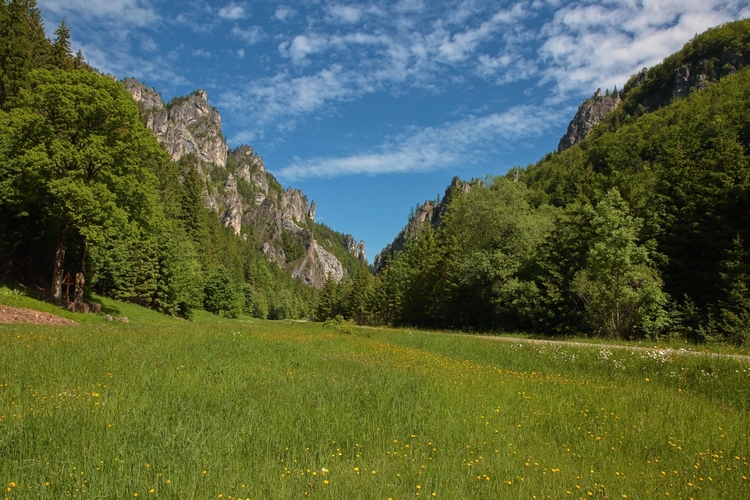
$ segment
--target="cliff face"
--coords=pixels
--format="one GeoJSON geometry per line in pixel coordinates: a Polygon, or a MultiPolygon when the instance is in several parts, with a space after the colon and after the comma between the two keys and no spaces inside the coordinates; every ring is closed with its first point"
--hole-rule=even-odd
{"type": "Polygon", "coordinates": [[[561,139],[558,146],[558,152],[561,152],[572,147],[587,137],[590,131],[597,125],[602,122],[606,115],[618,107],[621,102],[620,96],[618,92],[602,96],[600,88],[593,96],[582,103],[579,108],[575,116],[569,125],[566,133],[561,139]]]}
{"type": "Polygon", "coordinates": [[[358,258],[362,263],[367,264],[367,259],[365,249],[365,244],[363,240],[357,243],[353,236],[348,233],[345,237],[345,242],[347,251],[351,254],[358,258]]]}
{"type": "Polygon", "coordinates": [[[228,149],[222,135],[221,118],[217,110],[209,104],[206,92],[200,89],[186,97],[175,99],[166,105],[155,92],[136,80],[128,79],[122,82],[139,104],[146,119],[146,124],[165,148],[174,162],[191,152],[203,162],[218,165],[225,165],[228,149]]]}
{"type": "Polygon", "coordinates": [[[621,107],[625,109],[624,113],[632,116],[656,110],[686,96],[692,91],[702,89],[726,76],[734,73],[750,64],[750,43],[745,36],[736,36],[732,30],[742,30],[738,23],[747,23],[747,19],[730,25],[713,28],[696,39],[686,44],[681,51],[666,58],[664,62],[651,68],[644,68],[626,83],[622,92],[615,91],[610,95],[602,96],[600,90],[591,98],[583,102],[558,145],[558,152],[568,149],[586,138],[593,128],[600,124],[610,112],[621,107]]]}
{"type": "Polygon", "coordinates": [[[380,253],[375,256],[374,263],[375,272],[379,271],[385,264],[387,259],[405,248],[407,242],[416,237],[427,224],[431,225],[435,229],[439,226],[449,203],[454,196],[459,196],[467,192],[471,189],[472,184],[461,180],[457,177],[453,177],[451,184],[447,188],[441,201],[437,204],[432,201],[427,201],[417,207],[414,215],[396,237],[393,242],[388,244],[380,253]]]}
{"type": "Polygon", "coordinates": [[[252,244],[271,261],[286,269],[295,277],[312,286],[322,287],[328,275],[339,282],[348,272],[333,253],[348,251],[366,263],[364,241],[345,248],[328,237],[324,243],[315,240],[316,225],[314,219],[317,207],[314,201],[310,204],[302,191],[290,188],[283,190],[277,180],[266,170],[263,160],[250,146],[244,145],[230,151],[223,137],[220,113],[209,104],[206,92],[200,89],[186,97],[176,98],[166,105],[155,90],[134,79],[127,79],[122,82],[138,104],[145,122],[169,154],[172,161],[178,161],[190,153],[198,160],[196,168],[206,182],[207,188],[204,192],[207,207],[215,212],[223,224],[252,244]],[[244,228],[253,230],[243,233],[244,228]],[[254,235],[249,239],[248,232],[254,235]]]}

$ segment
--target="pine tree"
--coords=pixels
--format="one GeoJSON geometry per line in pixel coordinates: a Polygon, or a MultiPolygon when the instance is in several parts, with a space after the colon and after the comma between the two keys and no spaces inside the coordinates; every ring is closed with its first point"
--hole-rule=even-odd
{"type": "Polygon", "coordinates": [[[74,65],[74,60],[70,40],[70,32],[64,20],[62,20],[59,26],[54,33],[56,37],[53,43],[52,49],[53,59],[56,66],[62,69],[72,69],[74,65]]]}

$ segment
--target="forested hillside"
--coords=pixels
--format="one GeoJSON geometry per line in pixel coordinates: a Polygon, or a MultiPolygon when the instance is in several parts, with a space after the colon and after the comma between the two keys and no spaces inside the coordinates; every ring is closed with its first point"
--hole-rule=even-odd
{"type": "MultiPolygon", "coordinates": [[[[142,120],[141,111],[128,90],[112,77],[100,74],[86,63],[81,53],[73,57],[64,21],[55,32],[55,41],[46,40],[40,14],[34,0],[0,1],[0,211],[0,276],[36,289],[56,303],[74,302],[76,308],[82,308],[93,292],[189,318],[197,307],[232,317],[242,313],[264,318],[307,317],[314,308],[318,293],[262,254],[255,244],[223,221],[206,202],[207,184],[193,155],[171,158],[142,120]]],[[[334,247],[343,236],[323,226],[320,230],[334,247]]],[[[354,269],[357,260],[346,264],[354,269]]]]}
{"type": "Polygon", "coordinates": [[[744,20],[712,29],[690,41],[681,52],[626,84],[622,104],[580,143],[560,153],[551,153],[534,165],[511,171],[506,177],[490,177],[450,201],[439,225],[426,224],[387,262],[375,278],[358,278],[369,292],[330,285],[323,291],[321,317],[339,314],[364,322],[485,330],[521,330],[552,334],[586,333],[626,338],[674,334],[696,341],[718,338],[741,344],[750,336],[750,271],[748,210],[750,201],[750,71],[721,62],[729,58],[741,67],[750,51],[750,21],[744,20]],[[684,95],[668,94],[687,64],[701,65],[711,77],[697,79],[684,95]]]}

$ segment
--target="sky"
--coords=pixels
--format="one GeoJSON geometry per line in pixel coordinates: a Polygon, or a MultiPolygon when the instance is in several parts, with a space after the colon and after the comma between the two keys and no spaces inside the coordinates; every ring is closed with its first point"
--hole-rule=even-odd
{"type": "Polygon", "coordinates": [[[198,0],[38,0],[49,37],[63,18],[70,29],[73,51],[81,50],[90,64],[119,78],[134,77],[159,91],[165,101],[203,88],[220,114],[230,148],[249,143],[282,185],[301,189],[317,206],[317,221],[365,242],[369,261],[406,225],[410,207],[443,194],[454,175],[466,180],[505,173],[514,166],[527,166],[554,150],[581,102],[598,89],[621,88],[631,75],[679,50],[693,36],[721,23],[750,16],[750,5],[742,0],[617,0],[593,1],[537,0],[515,1],[473,0],[363,0],[358,2],[313,0],[268,1],[198,0]]]}

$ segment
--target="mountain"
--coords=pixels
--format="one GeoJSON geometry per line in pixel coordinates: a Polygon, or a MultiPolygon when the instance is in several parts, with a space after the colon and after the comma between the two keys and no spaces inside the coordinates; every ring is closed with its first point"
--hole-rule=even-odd
{"type": "MultiPolygon", "coordinates": [[[[644,68],[630,78],[621,91],[616,88],[603,94],[600,88],[581,104],[558,145],[558,154],[571,149],[589,136],[617,130],[624,124],[632,122],[644,114],[651,113],[737,72],[750,64],[750,20],[746,19],[710,29],[692,39],[678,52],[664,59],[662,63],[650,68],[644,68]]],[[[382,268],[387,258],[404,249],[407,241],[417,235],[427,220],[436,228],[440,225],[440,215],[444,214],[452,192],[458,187],[460,192],[468,191],[471,186],[455,176],[442,201],[427,201],[417,206],[415,213],[401,232],[375,257],[374,266],[376,272],[382,268]]]]}
{"type": "Polygon", "coordinates": [[[470,191],[472,184],[481,184],[480,180],[471,183],[463,181],[456,176],[452,180],[451,184],[446,189],[442,199],[426,201],[417,205],[414,214],[410,216],[406,225],[398,234],[392,243],[388,243],[374,259],[374,271],[377,272],[382,269],[388,259],[392,258],[399,252],[405,249],[407,242],[417,236],[423,228],[429,224],[434,228],[438,227],[450,201],[454,197],[470,191]]]}
{"type": "Polygon", "coordinates": [[[739,71],[750,63],[750,19],[744,19],[710,29],[689,41],[680,51],[665,58],[663,62],[651,68],[645,68],[631,77],[619,93],[616,88],[602,97],[600,89],[593,96],[582,103],[558,146],[558,153],[566,150],[585,139],[593,129],[609,116],[609,130],[613,130],[641,115],[655,111],[673,102],[739,71]]]}
{"type": "Polygon", "coordinates": [[[353,236],[342,234],[315,222],[316,202],[309,201],[301,190],[290,188],[284,190],[275,177],[266,170],[263,159],[247,144],[230,151],[223,134],[220,113],[209,103],[207,93],[200,89],[185,97],[178,97],[165,104],[157,91],[134,79],[128,78],[122,82],[139,106],[144,123],[151,130],[174,162],[187,163],[198,172],[205,184],[203,193],[207,207],[217,214],[223,225],[232,229],[235,234],[253,243],[263,255],[304,283],[320,288],[329,276],[337,282],[347,275],[353,275],[360,266],[367,263],[364,241],[356,243],[353,236]]]}
{"type": "Polygon", "coordinates": [[[582,103],[579,107],[575,116],[569,125],[565,135],[561,139],[558,146],[558,153],[566,150],[585,139],[593,128],[604,120],[607,115],[618,107],[622,101],[620,94],[615,90],[611,95],[608,90],[604,96],[601,95],[601,89],[597,89],[594,95],[582,103]]]}

